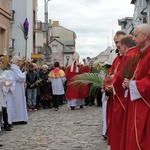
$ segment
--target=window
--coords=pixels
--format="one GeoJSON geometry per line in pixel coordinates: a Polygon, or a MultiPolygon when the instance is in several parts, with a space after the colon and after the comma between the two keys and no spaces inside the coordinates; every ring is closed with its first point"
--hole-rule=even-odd
{"type": "Polygon", "coordinates": [[[57,60],[55,57],[53,60],[54,63],[58,61],[57,60]]]}
{"type": "Polygon", "coordinates": [[[146,0],[139,0],[138,3],[139,6],[146,6],[146,0]]]}
{"type": "Polygon", "coordinates": [[[52,52],[58,52],[58,45],[52,45],[52,52]]]}

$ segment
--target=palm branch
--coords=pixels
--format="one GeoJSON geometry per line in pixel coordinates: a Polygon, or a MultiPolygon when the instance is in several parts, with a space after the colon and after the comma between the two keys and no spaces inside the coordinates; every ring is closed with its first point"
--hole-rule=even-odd
{"type": "Polygon", "coordinates": [[[70,80],[69,85],[75,86],[79,86],[77,87],[80,88],[83,86],[88,85],[89,95],[96,95],[98,90],[100,89],[102,84],[103,84],[103,79],[104,81],[103,77],[100,76],[99,73],[85,73],[83,74],[77,75],[73,77],[71,81],[70,80]]]}
{"type": "Polygon", "coordinates": [[[25,30],[23,24],[22,25],[21,22],[19,27],[22,31],[25,36],[25,30]]]}
{"type": "Polygon", "coordinates": [[[133,58],[130,60],[126,61],[126,63],[123,69],[123,79],[126,78],[131,79],[134,73],[134,69],[133,69],[141,57],[141,55],[139,55],[135,54],[133,58]]]}

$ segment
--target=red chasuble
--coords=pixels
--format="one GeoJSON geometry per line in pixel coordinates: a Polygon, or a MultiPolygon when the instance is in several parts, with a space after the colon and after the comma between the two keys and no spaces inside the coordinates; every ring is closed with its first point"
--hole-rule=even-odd
{"type": "Polygon", "coordinates": [[[79,75],[81,74],[90,72],[90,67],[88,66],[79,65],[79,72],[76,72],[76,67],[75,69],[76,64],[74,64],[73,72],[69,71],[71,70],[71,65],[66,68],[65,72],[67,80],[67,85],[66,94],[66,98],[67,100],[78,99],[83,99],[87,97],[88,95],[88,85],[84,85],[81,87],[80,88],[77,86],[72,85],[68,84],[72,79],[75,75],[79,75]]]}
{"type": "MultiPolygon", "coordinates": [[[[111,130],[112,126],[111,128],[112,122],[112,114],[113,100],[113,95],[111,92],[109,98],[107,102],[106,113],[106,120],[107,128],[106,135],[108,138],[108,145],[111,145],[111,139],[112,141],[111,136],[111,130]]],[[[120,62],[122,58],[122,56],[117,55],[114,61],[113,62],[113,63],[109,71],[110,76],[111,75],[113,74],[113,75],[117,73],[119,65],[120,65],[120,62]]]]}
{"type": "Polygon", "coordinates": [[[139,59],[139,49],[136,47],[132,47],[134,48],[129,49],[126,54],[122,59],[120,65],[118,69],[119,70],[115,76],[114,75],[113,82],[114,92],[113,103],[112,116],[112,120],[111,139],[111,150],[124,150],[125,146],[126,134],[126,118],[127,112],[126,112],[128,108],[127,107],[127,102],[130,100],[126,100],[128,99],[124,97],[125,95],[125,91],[122,86],[122,85],[124,78],[131,78],[133,74],[137,63],[139,59]]]}
{"type": "Polygon", "coordinates": [[[66,93],[66,99],[69,100],[75,99],[79,99],[79,88],[76,86],[70,85],[68,84],[75,75],[79,75],[79,72],[76,71],[76,61],[74,64],[73,70],[71,73],[71,65],[68,66],[65,71],[67,81],[66,84],[67,82],[66,93]]]}
{"type": "Polygon", "coordinates": [[[142,97],[138,99],[129,103],[130,104],[128,110],[128,117],[126,135],[126,150],[150,150],[150,46],[149,46],[142,52],[141,57],[141,58],[138,63],[134,73],[133,80],[135,80],[138,91],[141,96],[142,97]]]}

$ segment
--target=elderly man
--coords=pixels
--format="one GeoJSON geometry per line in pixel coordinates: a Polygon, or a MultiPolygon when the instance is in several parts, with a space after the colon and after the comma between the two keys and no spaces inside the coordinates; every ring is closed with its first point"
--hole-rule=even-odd
{"type": "Polygon", "coordinates": [[[19,56],[14,56],[12,59],[11,69],[12,71],[12,75],[13,75],[16,82],[16,84],[13,97],[13,108],[14,106],[13,114],[13,118],[12,122],[15,124],[22,123],[27,123],[28,118],[27,109],[25,94],[25,86],[26,74],[21,72],[20,68],[21,62],[21,60],[19,56]]]}
{"type": "Polygon", "coordinates": [[[128,150],[149,150],[150,148],[150,141],[149,143],[150,135],[150,100],[149,96],[150,82],[150,25],[146,24],[142,24],[137,27],[134,31],[134,40],[136,44],[140,49],[140,56],[141,56],[136,68],[132,77],[132,79],[128,80],[130,79],[125,78],[123,84],[124,88],[129,88],[130,94],[130,102],[128,106],[128,110],[127,114],[128,114],[127,120],[126,131],[126,142],[125,149],[128,150]]]}

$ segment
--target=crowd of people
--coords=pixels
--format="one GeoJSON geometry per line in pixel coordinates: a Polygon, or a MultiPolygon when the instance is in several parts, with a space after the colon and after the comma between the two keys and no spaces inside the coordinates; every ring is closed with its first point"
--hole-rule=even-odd
{"type": "Polygon", "coordinates": [[[126,35],[123,31],[117,31],[114,37],[115,44],[118,52],[117,55],[109,66],[109,73],[104,75],[105,83],[108,83],[102,86],[102,91],[104,96],[105,102],[103,106],[103,126],[104,126],[103,130],[103,134],[107,139],[109,149],[114,150],[150,150],[150,144],[149,140],[150,136],[150,115],[149,117],[150,109],[149,91],[150,87],[150,29],[150,25],[146,24],[143,24],[136,27],[134,31],[134,36],[130,35],[126,35]],[[107,80],[108,78],[112,80],[107,80]]]}
{"type": "MultiPolygon", "coordinates": [[[[83,108],[84,104],[87,105],[94,105],[94,99],[91,104],[91,99],[88,93],[88,85],[85,86],[81,89],[78,87],[69,84],[72,78],[77,75],[90,72],[90,66],[85,63],[81,64],[79,62],[79,56],[76,51],[73,55],[73,63],[65,68],[65,70],[61,68],[59,62],[51,63],[49,66],[45,64],[41,67],[38,67],[36,63],[31,62],[23,60],[18,56],[14,56],[8,66],[4,66],[4,62],[3,55],[1,55],[0,60],[0,89],[1,87],[0,94],[0,109],[1,107],[0,114],[0,120],[2,120],[0,129],[4,127],[5,131],[11,131],[13,126],[14,125],[23,124],[27,124],[28,120],[28,111],[36,111],[39,109],[43,109],[54,108],[55,112],[59,110],[59,106],[67,103],[67,105],[70,110],[74,110],[77,107],[83,108]],[[86,104],[84,102],[85,99],[86,104]]],[[[98,106],[101,106],[99,102],[98,106]]]]}
{"type": "MultiPolygon", "coordinates": [[[[128,35],[122,31],[117,31],[114,37],[114,41],[117,49],[115,52],[112,52],[113,57],[110,57],[105,66],[109,71],[104,74],[100,73],[104,80],[104,84],[99,88],[97,96],[97,106],[102,106],[102,121],[103,123],[102,134],[108,143],[108,147],[112,150],[150,150],[150,144],[149,140],[150,122],[149,115],[150,111],[149,90],[150,84],[150,45],[150,25],[142,24],[135,28],[134,32],[134,36],[128,35]]],[[[89,73],[91,70],[90,66],[84,61],[83,65],[79,63],[79,56],[77,52],[75,52],[72,57],[73,61],[72,64],[67,66],[65,70],[61,69],[59,62],[52,63],[49,67],[45,63],[40,69],[35,62],[25,63],[25,68],[22,68],[22,59],[18,56],[14,56],[11,61],[10,66],[5,68],[3,65],[3,55],[0,56],[0,114],[1,126],[3,126],[6,131],[11,131],[14,124],[26,124],[28,120],[28,111],[36,111],[42,107],[43,109],[54,108],[57,112],[60,105],[67,103],[67,107],[73,110],[77,107],[83,108],[86,105],[93,105],[94,103],[95,96],[89,95],[89,84],[86,84],[80,87],[78,86],[74,86],[70,83],[73,77],[85,73],[89,73]]]]}

